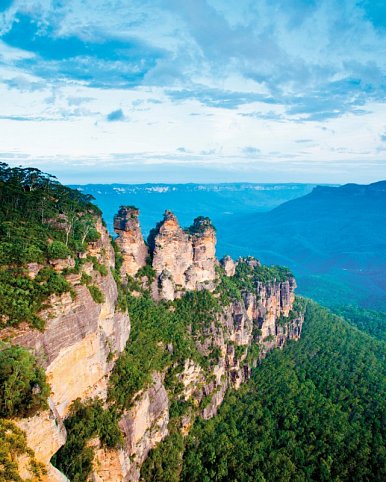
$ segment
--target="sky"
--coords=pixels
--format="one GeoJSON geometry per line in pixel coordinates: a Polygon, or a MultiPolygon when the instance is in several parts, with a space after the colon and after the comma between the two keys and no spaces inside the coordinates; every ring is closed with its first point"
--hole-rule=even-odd
{"type": "Polygon", "coordinates": [[[366,183],[386,178],[386,2],[381,0],[18,0],[0,0],[0,160],[11,165],[33,166],[53,174],[65,183],[222,182],[242,181],[259,182],[285,182],[366,183]]]}

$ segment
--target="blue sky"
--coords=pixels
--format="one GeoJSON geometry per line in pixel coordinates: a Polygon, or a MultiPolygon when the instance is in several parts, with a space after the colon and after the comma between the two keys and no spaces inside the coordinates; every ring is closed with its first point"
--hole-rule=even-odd
{"type": "Polygon", "coordinates": [[[0,0],[0,159],[13,165],[32,165],[55,174],[64,182],[188,182],[192,181],[321,182],[369,182],[386,177],[386,2],[382,0],[177,0],[0,0]]]}

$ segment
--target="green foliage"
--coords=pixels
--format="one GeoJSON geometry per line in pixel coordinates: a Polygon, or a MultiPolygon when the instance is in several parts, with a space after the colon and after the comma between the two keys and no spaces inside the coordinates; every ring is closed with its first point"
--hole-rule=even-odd
{"type": "Polygon", "coordinates": [[[115,270],[118,275],[119,275],[121,267],[123,262],[123,258],[119,247],[117,243],[112,238],[111,243],[112,245],[114,250],[115,258],[115,270]]]}
{"type": "Polygon", "coordinates": [[[108,272],[106,266],[100,263],[99,263],[98,259],[94,256],[88,256],[86,260],[92,262],[94,270],[99,272],[102,276],[107,276],[108,272]]]}
{"type": "Polygon", "coordinates": [[[186,229],[186,232],[193,235],[196,234],[202,234],[207,228],[211,228],[215,230],[215,229],[209,217],[200,216],[196,218],[195,218],[193,222],[193,225],[186,229]]]}
{"type": "Polygon", "coordinates": [[[178,482],[180,479],[180,474],[182,466],[182,456],[184,445],[183,437],[179,432],[175,432],[157,445],[155,449],[151,450],[141,469],[141,481],[152,482],[152,481],[163,482],[178,482]]]}
{"type": "Polygon", "coordinates": [[[115,364],[110,380],[109,398],[122,408],[127,408],[131,406],[134,394],[151,382],[151,374],[155,371],[161,371],[174,362],[182,362],[188,358],[193,359],[203,367],[208,367],[209,360],[203,357],[197,350],[195,343],[195,336],[199,337],[214,319],[215,315],[220,308],[217,299],[206,290],[198,292],[190,292],[180,299],[170,303],[163,302],[157,303],[146,293],[139,297],[128,295],[128,309],[131,321],[131,330],[130,339],[124,351],[115,364]],[[167,350],[168,345],[173,350],[167,350]],[[190,335],[188,328],[192,331],[190,335]]]}
{"type": "Polygon", "coordinates": [[[104,303],[105,299],[105,297],[101,290],[100,290],[98,286],[94,285],[87,285],[88,289],[94,301],[95,302],[99,304],[104,303]]]}
{"type": "Polygon", "coordinates": [[[341,306],[333,309],[334,313],[344,317],[352,325],[378,339],[386,342],[386,312],[382,312],[351,306],[341,306]]]}
{"type": "Polygon", "coordinates": [[[38,315],[39,311],[45,307],[47,298],[53,294],[59,295],[70,290],[70,285],[61,274],[56,272],[50,267],[42,268],[39,272],[35,279],[31,279],[23,268],[5,268],[0,266],[0,328],[7,326],[17,325],[24,321],[37,328],[42,329],[44,325],[42,320],[38,315]]]}
{"type": "Polygon", "coordinates": [[[40,263],[44,262],[44,247],[42,243],[40,246],[36,245],[27,245],[19,239],[15,239],[11,242],[6,241],[0,242],[0,265],[9,265],[33,263],[34,262],[40,263]]]}
{"type": "Polygon", "coordinates": [[[385,479],[385,436],[382,421],[386,411],[384,394],[386,389],[385,382],[384,345],[353,329],[343,320],[333,316],[329,312],[310,302],[307,306],[306,321],[300,342],[290,342],[284,349],[272,352],[254,372],[253,379],[236,392],[229,392],[216,418],[208,421],[197,421],[189,437],[184,459],[182,479],[191,482],[198,481],[259,480],[263,481],[292,480],[360,481],[367,480],[381,481],[385,479]]]}
{"type": "Polygon", "coordinates": [[[21,482],[24,480],[19,476],[18,458],[22,458],[27,460],[26,466],[34,477],[33,481],[41,481],[46,472],[43,464],[36,461],[34,453],[27,445],[26,434],[11,421],[0,419],[0,481],[9,482],[21,482]]]}
{"type": "Polygon", "coordinates": [[[67,258],[71,253],[67,246],[62,242],[60,241],[54,241],[48,246],[47,253],[49,258],[52,259],[60,259],[67,258]]]}
{"type": "Polygon", "coordinates": [[[145,276],[148,278],[148,285],[150,285],[154,280],[156,276],[156,272],[155,271],[150,264],[146,264],[144,267],[140,268],[136,275],[136,279],[140,279],[145,276]]]}
{"type": "Polygon", "coordinates": [[[45,373],[43,369],[39,367],[35,359],[26,349],[16,346],[10,346],[0,342],[0,417],[4,418],[15,417],[24,417],[33,415],[40,410],[47,408],[47,401],[50,391],[49,385],[46,382],[45,373]]]}
{"type": "Polygon", "coordinates": [[[245,259],[240,259],[237,264],[234,276],[228,277],[225,273],[224,269],[220,267],[216,268],[219,281],[216,292],[221,295],[220,298],[223,305],[235,300],[240,300],[242,296],[242,292],[254,292],[258,282],[267,283],[280,282],[284,282],[293,276],[288,268],[279,266],[262,266],[258,264],[254,258],[250,257],[245,259]]]}
{"type": "Polygon", "coordinates": [[[52,274],[48,280],[40,281],[29,279],[26,268],[27,263],[37,263],[46,264],[47,259],[75,257],[79,251],[84,251],[87,236],[92,236],[96,217],[101,211],[91,203],[92,197],[62,185],[51,176],[31,168],[12,168],[0,162],[0,326],[16,325],[24,320],[34,326],[43,327],[38,315],[47,298],[52,294],[68,291],[69,287],[59,275],[52,274]]]}
{"type": "Polygon", "coordinates": [[[127,285],[123,284],[121,278],[120,272],[123,260],[123,258],[118,245],[112,238],[111,243],[113,247],[115,256],[115,267],[111,271],[117,286],[118,291],[118,295],[116,305],[117,310],[126,313],[128,308],[127,297],[128,288],[127,285]]]}
{"type": "Polygon", "coordinates": [[[91,284],[92,280],[92,276],[87,274],[88,273],[82,272],[80,282],[85,285],[87,286],[91,284]]]}
{"type": "Polygon", "coordinates": [[[99,232],[94,228],[92,226],[88,232],[86,236],[86,242],[95,242],[99,240],[101,236],[99,232]]]}
{"type": "Polygon", "coordinates": [[[241,300],[242,297],[240,289],[234,277],[228,277],[225,273],[225,271],[221,266],[216,267],[216,271],[219,282],[216,289],[216,293],[220,294],[220,301],[223,306],[228,304],[235,300],[241,300]]]}
{"type": "Polygon", "coordinates": [[[234,277],[233,277],[239,289],[252,291],[258,282],[267,283],[280,282],[284,282],[293,276],[291,272],[288,268],[280,266],[268,266],[257,264],[255,266],[255,261],[252,257],[245,260],[240,260],[237,264],[234,277]]]}
{"type": "Polygon", "coordinates": [[[83,403],[78,399],[73,402],[69,416],[65,421],[65,425],[67,432],[67,438],[66,443],[52,458],[51,462],[73,482],[85,482],[92,469],[92,463],[94,455],[94,449],[86,444],[92,438],[99,437],[102,445],[110,448],[115,447],[121,444],[123,440],[122,435],[118,426],[118,413],[112,409],[105,410],[100,400],[90,400],[83,403]]]}

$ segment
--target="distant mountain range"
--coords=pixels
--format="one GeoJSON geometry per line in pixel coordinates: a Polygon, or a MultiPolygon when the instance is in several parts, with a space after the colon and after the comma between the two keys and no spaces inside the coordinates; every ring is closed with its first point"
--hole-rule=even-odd
{"type": "Polygon", "coordinates": [[[327,305],[346,304],[357,304],[367,307],[386,309],[386,180],[368,185],[349,184],[339,187],[318,186],[310,193],[297,199],[289,201],[266,213],[243,216],[231,221],[222,228],[222,237],[227,240],[222,248],[233,256],[250,254],[260,257],[264,263],[284,264],[290,267],[296,274],[301,292],[314,298],[327,305]]]}
{"type": "Polygon", "coordinates": [[[172,210],[177,216],[182,226],[190,226],[194,218],[201,215],[210,217],[217,227],[224,226],[232,217],[246,215],[269,210],[287,201],[307,194],[314,188],[316,184],[265,184],[243,183],[226,183],[222,184],[149,184],[133,185],[121,184],[101,185],[95,184],[70,186],[93,195],[102,211],[109,228],[112,232],[112,220],[120,205],[125,204],[134,205],[140,209],[140,220],[143,232],[147,233],[162,217],[163,212],[167,209],[172,210]]]}

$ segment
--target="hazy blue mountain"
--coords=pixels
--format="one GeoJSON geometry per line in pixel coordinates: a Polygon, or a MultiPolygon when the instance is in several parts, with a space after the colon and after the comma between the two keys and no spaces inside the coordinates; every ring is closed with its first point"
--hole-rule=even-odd
{"type": "Polygon", "coordinates": [[[359,304],[363,306],[386,308],[386,180],[365,186],[352,184],[339,187],[318,186],[310,194],[285,203],[267,213],[257,213],[253,215],[240,216],[237,220],[233,220],[224,227],[225,250],[234,256],[250,254],[258,257],[265,263],[277,263],[289,266],[296,274],[301,292],[325,304],[359,304]]]}
{"type": "Polygon", "coordinates": [[[112,230],[112,220],[120,205],[124,204],[135,205],[140,209],[140,220],[143,231],[146,235],[162,217],[163,212],[168,208],[174,212],[183,226],[189,226],[195,217],[201,215],[210,217],[219,230],[226,225],[231,218],[270,210],[286,201],[302,196],[310,192],[316,186],[309,184],[264,184],[242,183],[225,183],[223,184],[152,184],[130,185],[125,184],[99,185],[95,184],[71,186],[93,195],[104,216],[110,230],[112,230]]]}

